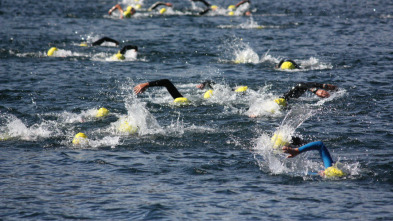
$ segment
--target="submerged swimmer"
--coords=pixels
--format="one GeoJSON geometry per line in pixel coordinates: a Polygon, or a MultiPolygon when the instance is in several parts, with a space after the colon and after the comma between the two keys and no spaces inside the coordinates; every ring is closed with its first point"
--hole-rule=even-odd
{"type": "Polygon", "coordinates": [[[212,10],[213,11],[217,10],[218,8],[218,6],[214,5],[212,5],[205,0],[192,0],[190,1],[197,2],[201,2],[207,7],[204,10],[198,13],[199,15],[203,15],[207,13],[212,10]]]}
{"type": "Polygon", "coordinates": [[[250,3],[252,3],[248,0],[245,0],[241,1],[235,5],[231,5],[228,7],[229,13],[228,11],[228,15],[235,15],[235,11],[236,13],[237,14],[241,14],[247,16],[251,16],[251,12],[249,11],[250,3]],[[244,7],[239,7],[248,3],[248,6],[243,8],[244,7]]]}
{"type": "MultiPolygon", "coordinates": [[[[196,88],[201,89],[205,89],[203,88],[209,89],[205,92],[204,97],[206,99],[210,98],[213,94],[213,85],[216,83],[210,80],[206,80],[200,84],[196,85],[196,88]]],[[[244,92],[248,90],[248,86],[239,86],[235,88],[232,90],[239,93],[244,92]]]]}
{"type": "Polygon", "coordinates": [[[279,64],[276,65],[276,68],[279,69],[287,70],[290,69],[300,69],[300,66],[295,62],[292,60],[286,59],[284,59],[280,61],[279,64]]]}
{"type": "MultiPolygon", "coordinates": [[[[275,103],[279,105],[280,108],[284,108],[287,107],[289,99],[298,98],[302,95],[307,91],[309,91],[322,98],[326,98],[330,97],[330,93],[326,90],[334,91],[332,90],[337,90],[337,86],[329,84],[324,84],[312,82],[309,82],[305,83],[300,83],[293,87],[287,92],[282,96],[274,100],[275,103]]],[[[258,116],[259,114],[253,113],[248,115],[253,118],[258,116]]]]}
{"type": "MultiPolygon", "coordinates": [[[[171,7],[173,6],[172,3],[158,2],[155,3],[147,9],[149,10],[147,11],[151,11],[159,7],[160,6],[164,6],[171,7]]],[[[162,14],[166,12],[166,8],[162,8],[159,10],[160,14],[162,14]]]]}
{"type": "MultiPolygon", "coordinates": [[[[107,37],[103,37],[99,39],[100,40],[95,41],[90,45],[93,46],[100,46],[105,43],[109,42],[114,43],[117,47],[119,44],[119,42],[111,38],[107,37]]],[[[87,46],[89,45],[85,42],[83,42],[79,45],[82,46],[87,46]]]]}
{"type": "Polygon", "coordinates": [[[151,87],[155,87],[159,86],[162,87],[166,87],[166,88],[173,98],[175,103],[188,103],[189,101],[188,99],[182,96],[182,95],[173,84],[170,80],[166,79],[162,79],[160,80],[154,81],[138,84],[138,85],[134,87],[134,90],[135,94],[139,94],[144,92],[147,88],[151,87]]]}
{"type": "Polygon", "coordinates": [[[274,100],[276,103],[280,105],[285,107],[286,106],[288,101],[293,98],[298,98],[306,92],[307,90],[322,98],[326,98],[330,97],[330,93],[326,90],[337,90],[337,86],[330,84],[323,84],[319,83],[311,82],[304,83],[302,82],[293,87],[287,92],[282,96],[279,98],[274,100]]]}
{"type": "Polygon", "coordinates": [[[317,142],[312,142],[300,147],[296,148],[290,147],[291,146],[286,146],[282,147],[283,152],[290,154],[286,157],[288,158],[292,158],[296,156],[301,153],[308,151],[315,150],[319,151],[320,156],[324,164],[325,169],[324,171],[320,171],[319,174],[324,177],[341,177],[345,175],[334,163],[328,150],[325,146],[322,141],[315,141],[317,142]]]}
{"type": "Polygon", "coordinates": [[[133,45],[127,45],[123,47],[118,53],[113,56],[115,58],[119,60],[124,60],[125,58],[125,56],[124,56],[128,50],[135,50],[133,51],[138,52],[138,47],[133,45]]]}
{"type": "Polygon", "coordinates": [[[120,19],[123,19],[124,17],[129,18],[136,13],[135,7],[134,9],[132,6],[128,6],[126,11],[124,11],[122,7],[118,4],[117,4],[111,8],[108,12],[109,15],[111,15],[113,11],[118,10],[120,11],[120,19]]]}

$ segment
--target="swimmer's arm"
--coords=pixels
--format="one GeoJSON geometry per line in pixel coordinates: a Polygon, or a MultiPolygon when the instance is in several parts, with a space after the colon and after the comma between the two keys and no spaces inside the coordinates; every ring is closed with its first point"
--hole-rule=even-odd
{"type": "Polygon", "coordinates": [[[250,3],[250,1],[248,0],[244,0],[240,2],[235,5],[236,8],[245,3],[250,3]]]}
{"type": "Polygon", "coordinates": [[[133,45],[127,45],[123,47],[120,51],[120,53],[124,55],[128,50],[135,49],[133,50],[138,51],[138,47],[133,45]]]}
{"type": "Polygon", "coordinates": [[[170,7],[172,7],[172,4],[170,3],[161,2],[158,2],[154,3],[149,9],[148,7],[148,11],[152,11],[153,10],[159,6],[164,5],[170,7]]]}
{"type": "Polygon", "coordinates": [[[208,7],[210,7],[210,5],[207,1],[203,0],[192,0],[190,1],[197,2],[198,1],[203,3],[204,4],[208,7]]]}
{"type": "Polygon", "coordinates": [[[202,83],[197,85],[196,87],[199,89],[204,89],[206,87],[212,88],[212,85],[215,84],[215,83],[209,80],[207,80],[202,83]]]}
{"type": "Polygon", "coordinates": [[[148,87],[162,86],[166,87],[168,91],[174,99],[178,98],[179,97],[183,97],[177,89],[172,83],[170,80],[166,79],[160,79],[162,80],[153,81],[145,83],[140,84],[134,87],[134,90],[135,94],[143,93],[148,87]]]}
{"type": "Polygon", "coordinates": [[[203,11],[198,13],[199,15],[203,15],[209,12],[210,10],[210,8],[207,8],[203,11]]]}
{"type": "Polygon", "coordinates": [[[123,19],[123,15],[124,11],[123,10],[119,4],[117,4],[111,8],[108,12],[108,13],[110,16],[112,12],[117,9],[120,11],[120,18],[123,19]]]}
{"type": "Polygon", "coordinates": [[[92,46],[95,46],[100,45],[105,42],[111,42],[117,44],[115,45],[119,45],[119,42],[115,40],[108,37],[104,37],[92,43],[92,46]]]}

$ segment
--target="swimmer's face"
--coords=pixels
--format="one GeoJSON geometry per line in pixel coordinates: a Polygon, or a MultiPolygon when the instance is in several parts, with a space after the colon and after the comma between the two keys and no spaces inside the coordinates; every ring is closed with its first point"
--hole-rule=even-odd
{"type": "Polygon", "coordinates": [[[330,97],[330,95],[326,90],[318,89],[315,94],[320,97],[322,98],[326,98],[330,97]]]}
{"type": "Polygon", "coordinates": [[[170,3],[166,3],[165,5],[169,7],[170,7],[174,6],[170,3]]]}

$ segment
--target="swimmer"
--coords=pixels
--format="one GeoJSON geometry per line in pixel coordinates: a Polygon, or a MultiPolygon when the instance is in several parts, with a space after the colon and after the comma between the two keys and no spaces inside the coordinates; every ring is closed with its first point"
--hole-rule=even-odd
{"type": "Polygon", "coordinates": [[[108,12],[109,15],[111,15],[113,11],[118,10],[120,11],[120,19],[123,19],[124,17],[129,18],[136,13],[136,11],[132,6],[128,6],[126,11],[125,12],[119,4],[117,4],[111,8],[108,12]]]}
{"type": "Polygon", "coordinates": [[[197,2],[202,2],[206,7],[207,8],[197,14],[202,15],[203,15],[207,13],[211,10],[214,11],[218,9],[218,6],[214,5],[212,5],[205,0],[192,0],[190,1],[197,2]]]}
{"type": "Polygon", "coordinates": [[[160,80],[154,81],[138,84],[138,85],[134,87],[134,90],[135,94],[139,94],[144,92],[147,88],[152,87],[160,86],[161,87],[165,87],[173,98],[175,103],[185,103],[189,102],[187,98],[183,97],[182,95],[173,84],[170,80],[166,79],[162,79],[160,80]]]}
{"type": "Polygon", "coordinates": [[[292,60],[286,59],[284,59],[280,61],[279,64],[278,64],[274,67],[277,69],[289,70],[287,69],[301,69],[299,68],[301,67],[292,60]]]}
{"type": "MultiPolygon", "coordinates": [[[[316,95],[321,98],[326,98],[330,97],[330,93],[326,90],[332,91],[337,90],[337,86],[330,84],[324,84],[312,82],[307,82],[309,83],[300,83],[293,87],[287,92],[282,96],[274,100],[274,102],[278,104],[281,108],[283,108],[287,107],[287,104],[289,100],[294,98],[298,98],[302,95],[308,90],[316,95]]],[[[258,116],[257,114],[250,114],[249,117],[254,118],[258,116]]]]}
{"type": "Polygon", "coordinates": [[[324,84],[312,82],[307,82],[309,83],[300,83],[295,86],[289,91],[284,94],[281,98],[285,99],[285,101],[288,101],[293,98],[298,98],[308,90],[309,91],[322,98],[327,98],[331,96],[327,90],[328,90],[332,91],[337,90],[337,86],[330,84],[324,84]]]}
{"type": "MultiPolygon", "coordinates": [[[[151,11],[155,9],[160,6],[165,6],[170,7],[174,6],[170,3],[161,2],[157,2],[155,3],[147,9],[149,10],[147,11],[151,11]]],[[[159,10],[162,15],[166,10],[163,10],[163,8],[160,10],[159,10]]]]}
{"type": "MultiPolygon", "coordinates": [[[[210,89],[206,92],[211,94],[208,97],[205,93],[205,98],[210,98],[212,94],[213,85],[216,83],[210,80],[206,80],[200,84],[196,85],[196,88],[201,89],[208,88],[206,89],[210,89]]],[[[244,92],[248,90],[248,86],[239,86],[237,87],[232,89],[233,91],[238,92],[244,92]]]]}
{"type": "Polygon", "coordinates": [[[320,175],[324,177],[341,177],[345,175],[342,171],[335,166],[330,154],[328,150],[325,146],[322,141],[315,141],[317,142],[312,142],[298,148],[295,148],[288,146],[281,147],[284,152],[290,154],[286,157],[288,158],[292,158],[296,156],[301,153],[312,150],[316,150],[320,152],[320,156],[324,164],[325,169],[324,171],[320,171],[319,174],[320,175]]]}
{"type": "Polygon", "coordinates": [[[127,45],[125,46],[116,54],[113,56],[119,60],[124,60],[125,58],[125,56],[124,56],[128,50],[135,50],[135,52],[138,52],[138,47],[133,45],[127,45]]]}
{"type": "Polygon", "coordinates": [[[229,15],[233,15],[236,14],[232,11],[236,11],[240,9],[243,11],[239,11],[235,13],[238,14],[242,14],[246,16],[251,16],[251,11],[250,13],[249,9],[251,2],[248,0],[244,0],[237,3],[233,8],[233,5],[229,6],[228,9],[230,10],[229,15]],[[248,7],[242,8],[238,8],[242,5],[246,4],[247,3],[248,3],[248,7]]]}
{"type": "MultiPolygon", "coordinates": [[[[119,44],[119,42],[111,38],[107,37],[103,37],[99,39],[100,40],[95,41],[90,45],[93,46],[100,46],[105,43],[108,42],[114,43],[117,47],[119,44]]],[[[83,46],[87,47],[89,45],[85,42],[83,42],[79,45],[82,46],[83,46]]]]}

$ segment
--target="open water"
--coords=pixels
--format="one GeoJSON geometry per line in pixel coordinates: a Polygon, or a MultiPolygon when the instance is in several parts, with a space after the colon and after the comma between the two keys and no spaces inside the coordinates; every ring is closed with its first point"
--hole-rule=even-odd
{"type": "MultiPolygon", "coordinates": [[[[106,11],[118,2],[110,0],[91,1],[65,0],[52,1],[2,0],[0,6],[0,220],[64,220],[68,219],[115,220],[393,220],[393,149],[391,143],[393,136],[392,119],[393,99],[393,3],[387,0],[365,1],[253,0],[250,9],[254,16],[227,16],[226,8],[237,1],[209,0],[222,8],[218,11],[201,17],[195,14],[204,8],[202,4],[178,0],[171,1],[175,5],[164,14],[139,10],[133,18],[120,20],[117,16],[109,16],[106,11]],[[278,129],[286,136],[297,135],[308,141],[323,141],[346,174],[343,178],[330,179],[311,175],[323,168],[318,154],[309,152],[292,159],[272,148],[270,137],[278,129]],[[329,98],[323,100],[308,92],[298,99],[292,100],[288,109],[277,109],[270,101],[283,94],[300,81],[336,84],[340,89],[329,98]],[[136,97],[131,89],[138,83],[169,78],[184,96],[191,100],[191,106],[176,106],[164,88],[151,88],[136,97]],[[106,35],[121,42],[120,47],[79,47],[84,40],[90,43],[106,35]],[[281,71],[273,68],[283,57],[295,60],[304,69],[295,71],[281,71]],[[194,87],[203,80],[214,80],[216,84],[212,99],[203,99],[204,91],[194,87]],[[115,61],[112,57],[121,47],[128,44],[139,46],[139,53],[127,53],[125,61],[115,61]],[[73,136],[80,132],[88,135],[88,144],[72,145],[73,136]],[[117,130],[125,119],[139,130],[132,134],[117,130]],[[99,107],[106,107],[111,113],[103,118],[94,117],[99,107]],[[247,93],[236,94],[232,88],[247,84],[247,93]],[[56,56],[48,57],[45,53],[52,47],[57,47],[56,56]]],[[[145,9],[155,2],[146,0],[138,3],[145,9]]],[[[118,3],[124,6],[137,3],[130,0],[118,3]]]]}

